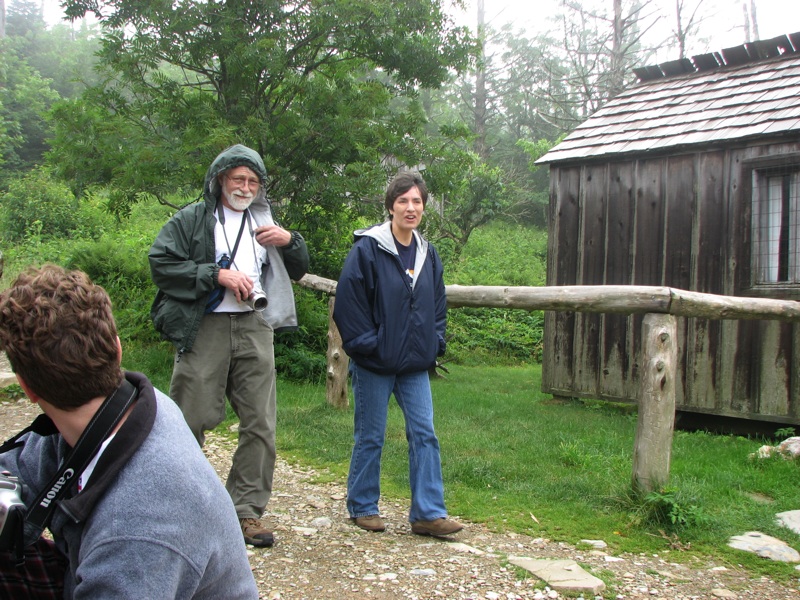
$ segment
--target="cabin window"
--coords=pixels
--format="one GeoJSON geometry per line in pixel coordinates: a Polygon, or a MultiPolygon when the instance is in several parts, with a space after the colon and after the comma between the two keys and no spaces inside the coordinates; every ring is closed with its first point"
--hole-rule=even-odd
{"type": "Polygon", "coordinates": [[[753,244],[754,284],[800,284],[800,165],[793,168],[783,168],[753,170],[753,244]]]}

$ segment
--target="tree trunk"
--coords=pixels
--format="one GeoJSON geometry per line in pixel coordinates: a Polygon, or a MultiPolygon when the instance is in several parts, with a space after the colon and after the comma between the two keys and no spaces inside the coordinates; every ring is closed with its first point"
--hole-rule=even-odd
{"type": "Polygon", "coordinates": [[[744,25],[745,41],[748,44],[751,40],[751,31],[749,15],[747,3],[743,1],[742,5],[744,25]]]}
{"type": "Polygon", "coordinates": [[[753,39],[754,42],[760,39],[758,28],[757,19],[756,8],[756,4],[755,0],[750,0],[750,23],[753,39]]]}
{"type": "Polygon", "coordinates": [[[609,87],[607,91],[607,97],[604,101],[611,100],[624,90],[624,67],[625,57],[623,51],[624,24],[622,14],[622,0],[613,0],[613,24],[611,58],[609,78],[609,87]]]}
{"type": "Polygon", "coordinates": [[[484,0],[478,0],[477,5],[477,21],[478,41],[480,45],[480,51],[476,71],[475,100],[474,113],[475,139],[474,148],[476,153],[483,160],[487,160],[486,127],[486,117],[487,113],[486,102],[485,52],[485,43],[486,39],[485,26],[484,0]]]}

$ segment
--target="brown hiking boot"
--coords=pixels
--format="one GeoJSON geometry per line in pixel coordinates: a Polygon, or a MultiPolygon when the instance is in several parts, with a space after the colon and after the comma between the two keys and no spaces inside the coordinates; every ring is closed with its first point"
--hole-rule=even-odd
{"type": "Polygon", "coordinates": [[[350,520],[358,527],[367,531],[377,532],[381,532],[385,531],[385,524],[379,515],[368,515],[370,516],[355,517],[350,520]]]}
{"type": "Polygon", "coordinates": [[[456,533],[464,529],[462,524],[446,518],[441,518],[431,521],[418,521],[411,524],[412,533],[419,535],[427,535],[437,537],[445,537],[456,533]]]}
{"type": "Polygon", "coordinates": [[[272,547],[274,543],[274,537],[273,532],[265,528],[261,521],[255,518],[240,519],[240,523],[245,543],[260,547],[272,547]]]}

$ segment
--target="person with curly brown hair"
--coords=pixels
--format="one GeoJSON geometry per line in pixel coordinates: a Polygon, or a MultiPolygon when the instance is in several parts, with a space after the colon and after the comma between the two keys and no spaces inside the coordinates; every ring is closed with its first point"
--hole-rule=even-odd
{"type": "Polygon", "coordinates": [[[217,474],[198,447],[177,406],[142,374],[121,370],[122,351],[108,294],[81,272],[47,265],[22,273],[0,297],[0,350],[4,351],[23,391],[45,414],[0,454],[0,469],[17,478],[28,513],[24,529],[24,566],[18,570],[10,552],[0,552],[0,598],[107,598],[258,599],[258,592],[249,564],[235,510],[217,474]],[[64,471],[55,487],[48,487],[83,445],[91,448],[83,467],[64,471]],[[97,431],[96,423],[114,409],[120,414],[97,435],[99,446],[86,443],[84,433],[97,431]],[[52,535],[46,538],[31,514],[52,502],[53,509],[43,523],[52,535]],[[120,397],[127,399],[118,406],[113,402],[120,397]]]}

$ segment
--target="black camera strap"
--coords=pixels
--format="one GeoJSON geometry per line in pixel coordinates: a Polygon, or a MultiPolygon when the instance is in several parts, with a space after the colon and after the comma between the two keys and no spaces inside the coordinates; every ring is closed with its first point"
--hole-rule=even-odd
{"type": "Polygon", "coordinates": [[[249,210],[245,209],[238,233],[233,249],[231,251],[225,232],[225,222],[224,209],[221,202],[217,204],[218,212],[218,219],[222,227],[226,243],[230,252],[230,264],[233,266],[237,250],[243,234],[245,222],[245,215],[247,218],[248,225],[250,221],[249,214],[249,210]]]}
{"type": "Polygon", "coordinates": [[[64,495],[71,479],[80,476],[110,434],[120,421],[137,396],[138,389],[125,378],[121,385],[109,396],[103,402],[64,461],[63,465],[41,492],[27,512],[26,521],[42,531],[46,528],[58,500],[64,495]]]}
{"type": "MultiPolygon", "coordinates": [[[[13,545],[15,550],[17,567],[22,567],[24,563],[24,524],[29,523],[41,533],[47,527],[58,500],[63,496],[69,486],[68,482],[75,476],[80,476],[96,454],[100,447],[120,421],[137,396],[138,392],[137,388],[124,378],[119,387],[106,398],[90,421],[77,442],[65,459],[61,467],[28,509],[21,505],[11,507],[20,517],[10,520],[16,522],[16,529],[11,534],[15,541],[13,545]]],[[[24,445],[20,439],[25,433],[32,432],[43,437],[60,433],[53,422],[46,414],[40,414],[30,425],[0,446],[0,454],[24,445]]]]}

